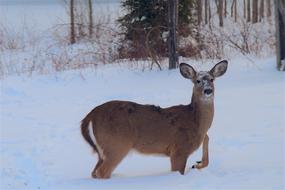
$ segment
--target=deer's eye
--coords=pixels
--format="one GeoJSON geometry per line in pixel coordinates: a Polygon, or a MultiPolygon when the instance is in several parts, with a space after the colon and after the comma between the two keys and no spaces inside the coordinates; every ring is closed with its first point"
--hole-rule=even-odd
{"type": "Polygon", "coordinates": [[[210,79],[211,82],[215,81],[213,80],[215,79],[210,79]]]}
{"type": "Polygon", "coordinates": [[[201,81],[200,80],[196,80],[196,81],[198,85],[201,81]]]}

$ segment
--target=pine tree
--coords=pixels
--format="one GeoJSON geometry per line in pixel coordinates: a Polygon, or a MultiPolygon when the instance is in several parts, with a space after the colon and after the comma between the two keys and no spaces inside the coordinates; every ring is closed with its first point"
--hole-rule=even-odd
{"type": "MultiPolygon", "coordinates": [[[[127,14],[118,19],[118,21],[123,32],[123,38],[122,40],[124,45],[120,47],[119,51],[122,56],[137,58],[143,58],[148,56],[145,46],[147,33],[151,32],[148,41],[151,47],[155,50],[158,55],[165,56],[167,55],[167,42],[166,42],[168,27],[168,0],[123,0],[121,5],[127,14]]],[[[178,35],[186,36],[190,34],[191,23],[195,23],[194,13],[195,1],[193,0],[179,0],[178,11],[178,35]]]]}

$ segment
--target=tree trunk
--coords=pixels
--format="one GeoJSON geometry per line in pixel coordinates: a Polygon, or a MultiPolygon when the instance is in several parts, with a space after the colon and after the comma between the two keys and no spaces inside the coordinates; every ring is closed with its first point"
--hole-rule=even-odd
{"type": "Polygon", "coordinates": [[[246,0],[243,0],[243,13],[244,19],[248,18],[246,16],[246,0]]]}
{"type": "Polygon", "coordinates": [[[247,22],[250,22],[251,20],[251,13],[250,0],[247,0],[247,22]]]}
{"type": "Polygon", "coordinates": [[[210,28],[211,26],[211,1],[209,1],[208,8],[209,24],[210,28]]]}
{"type": "Polygon", "coordinates": [[[75,43],[75,30],[74,15],[74,0],[70,0],[70,28],[71,26],[70,31],[70,43],[73,44],[75,43]]]}
{"type": "Polygon", "coordinates": [[[234,5],[234,19],[236,23],[237,21],[237,0],[234,0],[235,4],[234,5]]]}
{"type": "Polygon", "coordinates": [[[205,0],[204,4],[205,18],[205,25],[209,24],[208,23],[208,0],[205,0]]]}
{"type": "Polygon", "coordinates": [[[223,27],[223,0],[219,0],[218,2],[218,6],[219,20],[219,26],[222,27],[223,27]]]}
{"type": "Polygon", "coordinates": [[[235,1],[233,0],[231,6],[231,17],[235,16],[234,15],[233,10],[234,12],[234,5],[235,1]]]}
{"type": "Polygon", "coordinates": [[[178,4],[177,0],[169,0],[168,3],[168,19],[169,35],[168,39],[169,51],[169,69],[175,69],[178,65],[177,45],[177,41],[176,32],[178,12],[177,9],[178,4]]]}
{"type": "Polygon", "coordinates": [[[271,17],[272,13],[271,12],[271,0],[267,0],[267,17],[271,17]]]}
{"type": "Polygon", "coordinates": [[[227,0],[224,0],[224,16],[226,19],[227,15],[227,0]]]}
{"type": "Polygon", "coordinates": [[[89,37],[92,38],[93,32],[93,11],[92,0],[88,0],[88,5],[89,9],[88,7],[89,11],[89,37]]]}
{"type": "Polygon", "coordinates": [[[200,25],[202,20],[202,2],[203,1],[199,0],[197,2],[197,14],[198,18],[197,19],[198,25],[200,25]]]}
{"type": "Polygon", "coordinates": [[[260,4],[259,17],[259,22],[261,22],[261,21],[264,17],[264,0],[260,0],[260,4]]]}
{"type": "Polygon", "coordinates": [[[285,71],[285,0],[275,0],[275,18],[276,30],[276,44],[277,62],[277,69],[281,71],[285,71]]]}
{"type": "Polygon", "coordinates": [[[252,23],[257,23],[258,21],[258,0],[252,0],[252,23]]]}

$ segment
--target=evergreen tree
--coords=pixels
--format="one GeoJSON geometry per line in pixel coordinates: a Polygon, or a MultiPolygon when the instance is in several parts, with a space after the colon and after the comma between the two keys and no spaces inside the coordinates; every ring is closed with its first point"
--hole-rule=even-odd
{"type": "MultiPolygon", "coordinates": [[[[126,13],[125,15],[118,19],[120,25],[123,32],[122,47],[120,47],[119,51],[122,57],[126,57],[141,58],[148,56],[147,50],[145,46],[146,42],[146,38],[149,32],[152,31],[149,35],[148,42],[150,46],[158,55],[165,56],[167,55],[167,42],[168,20],[168,0],[123,0],[121,5],[126,13]]],[[[188,36],[193,28],[192,26],[196,25],[196,21],[194,16],[195,4],[196,0],[179,0],[178,13],[178,36],[188,36]]]]}

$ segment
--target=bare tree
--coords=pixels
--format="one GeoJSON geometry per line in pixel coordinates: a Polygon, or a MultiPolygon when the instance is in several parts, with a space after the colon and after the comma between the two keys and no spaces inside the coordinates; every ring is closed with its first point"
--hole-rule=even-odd
{"type": "Polygon", "coordinates": [[[93,34],[93,13],[92,0],[88,0],[88,4],[89,14],[89,37],[91,38],[93,34]]]}
{"type": "Polygon", "coordinates": [[[211,1],[209,1],[208,6],[208,11],[209,23],[210,28],[211,26],[211,1]]]}
{"type": "Polygon", "coordinates": [[[234,0],[235,4],[234,2],[234,19],[236,23],[237,21],[237,0],[234,0]]]}
{"type": "Polygon", "coordinates": [[[227,0],[224,0],[224,16],[226,19],[227,15],[227,0]]]}
{"type": "Polygon", "coordinates": [[[243,0],[243,13],[244,19],[248,18],[246,16],[246,0],[243,0]]]}
{"type": "Polygon", "coordinates": [[[78,1],[75,1],[75,20],[76,25],[75,29],[78,31],[77,34],[77,39],[83,38],[86,37],[88,32],[85,30],[87,29],[89,24],[88,23],[88,12],[90,12],[86,9],[88,9],[88,1],[83,1],[83,3],[78,3],[78,1]]]}
{"type": "Polygon", "coordinates": [[[198,25],[200,25],[202,20],[202,2],[203,1],[199,0],[197,2],[197,19],[198,25]]]}
{"type": "Polygon", "coordinates": [[[281,71],[285,71],[285,0],[275,0],[275,12],[276,30],[276,46],[277,64],[277,69],[281,71]]]}
{"type": "Polygon", "coordinates": [[[250,22],[251,20],[251,13],[250,0],[247,0],[247,22],[250,22]]]}
{"type": "Polygon", "coordinates": [[[75,43],[75,26],[74,19],[75,21],[74,14],[74,0],[70,0],[70,43],[73,44],[75,43]]]}
{"type": "Polygon", "coordinates": [[[218,0],[218,7],[219,21],[219,26],[222,27],[223,27],[223,0],[218,0]]]}
{"type": "Polygon", "coordinates": [[[233,0],[231,6],[231,17],[235,16],[234,15],[233,11],[235,11],[233,9],[235,1],[233,0]]]}
{"type": "Polygon", "coordinates": [[[232,2],[231,9],[231,17],[234,17],[235,22],[237,22],[237,0],[233,0],[232,2]]]}
{"type": "Polygon", "coordinates": [[[259,22],[261,22],[261,21],[264,17],[264,0],[260,0],[260,4],[259,15],[259,22]]]}
{"type": "Polygon", "coordinates": [[[204,4],[205,18],[205,23],[207,26],[208,22],[208,0],[205,0],[204,4]]]}
{"type": "Polygon", "coordinates": [[[258,21],[258,0],[252,0],[252,23],[257,23],[258,21]]]}
{"type": "Polygon", "coordinates": [[[169,0],[168,3],[168,19],[169,35],[168,39],[169,51],[169,69],[175,69],[178,65],[177,45],[176,28],[177,28],[178,12],[177,10],[178,4],[177,0],[169,0]]]}
{"type": "Polygon", "coordinates": [[[266,4],[267,8],[267,17],[271,17],[272,13],[271,12],[271,0],[267,0],[267,6],[266,4]]]}

